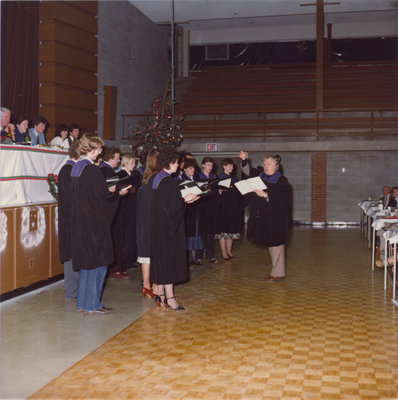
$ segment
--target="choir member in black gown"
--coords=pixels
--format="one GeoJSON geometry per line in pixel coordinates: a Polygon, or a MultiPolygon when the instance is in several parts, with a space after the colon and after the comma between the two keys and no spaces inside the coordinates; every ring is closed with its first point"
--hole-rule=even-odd
{"type": "MultiPolygon", "coordinates": [[[[187,205],[185,209],[185,225],[186,247],[188,254],[188,264],[202,265],[202,260],[199,255],[199,254],[203,255],[203,245],[200,235],[199,220],[200,209],[199,205],[200,201],[187,205]],[[200,253],[199,250],[202,250],[200,253]]],[[[197,181],[198,177],[195,172],[196,163],[189,159],[184,160],[183,174],[180,177],[181,181],[197,181]]]]}
{"type": "Polygon", "coordinates": [[[232,159],[226,157],[222,162],[223,173],[220,174],[218,178],[222,180],[231,179],[230,187],[222,192],[220,200],[220,204],[218,224],[218,232],[214,237],[219,240],[222,259],[227,260],[235,258],[232,252],[233,239],[240,239],[243,223],[244,205],[243,198],[240,193],[234,185],[238,181],[237,177],[233,173],[234,165],[232,159]]]}
{"type": "MultiPolygon", "coordinates": [[[[216,260],[214,252],[214,236],[217,232],[217,225],[220,203],[219,195],[218,191],[214,191],[212,196],[208,196],[200,203],[201,213],[200,232],[206,255],[206,260],[214,263],[216,260]]],[[[199,180],[209,182],[216,180],[217,176],[213,173],[214,163],[213,159],[209,157],[204,157],[202,161],[202,170],[199,175],[199,180]]],[[[203,256],[200,256],[201,259],[203,256]]]]}
{"type": "Polygon", "coordinates": [[[272,267],[271,276],[267,277],[265,281],[274,282],[284,281],[285,277],[285,245],[287,241],[288,233],[290,222],[290,187],[286,178],[279,171],[279,165],[280,157],[277,156],[267,155],[263,158],[262,168],[254,169],[247,160],[247,152],[240,151],[239,156],[242,161],[242,171],[245,175],[250,177],[259,176],[264,182],[268,189],[262,190],[257,189],[247,195],[250,205],[250,212],[247,229],[247,239],[256,244],[268,247],[272,261],[272,267]]]}
{"type": "Polygon", "coordinates": [[[137,203],[136,207],[137,220],[136,227],[137,247],[138,257],[137,261],[141,263],[143,284],[142,287],[142,295],[151,297],[152,298],[156,297],[156,301],[160,306],[160,298],[157,297],[157,292],[156,285],[150,283],[150,271],[151,249],[151,215],[152,195],[153,191],[152,186],[153,180],[158,171],[157,158],[159,153],[156,149],[152,149],[148,154],[145,164],[145,168],[142,175],[142,183],[137,192],[137,203]]]}
{"type": "MultiPolygon", "coordinates": [[[[100,299],[107,270],[107,265],[111,263],[114,257],[111,233],[111,226],[118,204],[118,197],[114,197],[115,186],[108,188],[100,169],[93,163],[101,152],[103,144],[102,139],[96,136],[88,135],[83,135],[79,144],[79,153],[84,157],[73,166],[71,174],[72,188],[72,222],[71,226],[72,248],[72,260],[73,268],[80,271],[77,295],[77,310],[88,313],[105,314],[113,310],[103,306],[100,299]]],[[[129,187],[119,191],[120,196],[126,194],[129,187]]]]}
{"type": "MultiPolygon", "coordinates": [[[[131,279],[130,275],[124,271],[123,272],[121,259],[122,249],[122,242],[123,238],[122,234],[123,230],[123,224],[122,222],[123,218],[120,211],[120,206],[116,211],[115,217],[112,223],[112,236],[115,258],[108,267],[108,273],[110,278],[123,279],[131,279]]],[[[101,152],[102,160],[100,164],[100,168],[105,178],[106,179],[119,177],[115,170],[118,166],[120,161],[120,149],[116,147],[104,147],[102,154],[101,152]]],[[[113,196],[118,197],[117,191],[113,196]]]]}
{"type": "Polygon", "coordinates": [[[134,170],[136,159],[132,154],[127,153],[122,155],[121,164],[122,168],[118,173],[119,178],[123,179],[123,185],[130,185],[132,186],[129,192],[124,196],[120,198],[119,205],[119,209],[118,213],[121,219],[121,227],[122,231],[121,240],[121,269],[123,271],[129,268],[136,267],[137,255],[136,230],[136,192],[141,180],[141,176],[139,172],[134,170]]]}
{"type": "Polygon", "coordinates": [[[157,289],[163,305],[169,307],[177,312],[185,309],[177,303],[174,293],[173,285],[177,283],[186,281],[188,277],[185,254],[184,209],[184,201],[188,203],[192,202],[198,199],[197,195],[189,194],[183,198],[175,180],[171,175],[177,171],[178,165],[178,153],[173,149],[168,149],[160,152],[158,158],[158,164],[160,171],[154,178],[152,186],[153,190],[152,199],[151,267],[150,269],[151,281],[157,285],[157,289]]]}
{"type": "Polygon", "coordinates": [[[79,142],[74,142],[69,149],[69,159],[61,169],[58,176],[58,239],[60,260],[64,265],[64,276],[65,298],[76,298],[77,294],[77,288],[78,284],[79,272],[74,270],[72,265],[71,242],[71,221],[72,193],[71,172],[74,165],[79,159],[79,154],[78,150],[79,146],[79,142]]]}

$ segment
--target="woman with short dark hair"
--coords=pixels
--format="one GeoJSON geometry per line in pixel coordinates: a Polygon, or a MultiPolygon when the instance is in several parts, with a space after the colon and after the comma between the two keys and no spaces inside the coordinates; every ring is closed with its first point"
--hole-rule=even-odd
{"type": "Polygon", "coordinates": [[[18,143],[23,143],[30,140],[28,133],[27,133],[29,122],[28,118],[25,116],[18,116],[15,122],[16,128],[14,132],[15,138],[15,142],[18,143]],[[27,140],[24,139],[27,138],[27,140]]]}
{"type": "Polygon", "coordinates": [[[151,281],[157,285],[157,291],[163,306],[168,307],[175,311],[181,311],[185,309],[177,303],[174,293],[174,284],[183,282],[188,279],[188,273],[186,264],[185,251],[184,208],[184,201],[188,203],[192,202],[198,199],[197,195],[189,194],[183,198],[176,182],[171,175],[177,171],[178,165],[178,153],[173,149],[168,149],[160,152],[157,160],[160,171],[155,177],[152,184],[153,192],[152,196],[151,263],[151,270],[150,268],[151,281]]]}
{"type": "Polygon", "coordinates": [[[58,147],[64,149],[68,149],[70,146],[68,139],[69,134],[68,129],[68,128],[65,124],[61,124],[57,126],[55,137],[51,140],[50,145],[52,147],[58,147]]]}

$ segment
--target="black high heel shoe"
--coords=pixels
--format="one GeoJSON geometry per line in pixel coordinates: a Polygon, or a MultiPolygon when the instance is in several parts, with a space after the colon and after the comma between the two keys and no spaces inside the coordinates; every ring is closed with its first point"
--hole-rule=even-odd
{"type": "Polygon", "coordinates": [[[162,306],[163,307],[167,309],[169,306],[165,294],[159,294],[155,296],[155,301],[158,307],[162,306]],[[163,302],[162,299],[162,298],[164,298],[163,302]]]}
{"type": "MultiPolygon", "coordinates": [[[[184,311],[185,309],[185,307],[184,307],[180,305],[179,304],[176,308],[172,308],[169,304],[168,306],[169,308],[174,311],[184,311]]],[[[170,299],[177,299],[174,297],[169,297],[171,298],[167,298],[170,299]]],[[[167,299],[166,300],[167,302],[167,299]]]]}

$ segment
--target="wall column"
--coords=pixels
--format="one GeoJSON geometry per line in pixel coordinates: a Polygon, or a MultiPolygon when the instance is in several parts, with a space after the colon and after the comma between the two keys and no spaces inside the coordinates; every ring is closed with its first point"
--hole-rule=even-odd
{"type": "Polygon", "coordinates": [[[311,154],[311,222],[326,222],[327,200],[327,152],[315,152],[311,154]]]}

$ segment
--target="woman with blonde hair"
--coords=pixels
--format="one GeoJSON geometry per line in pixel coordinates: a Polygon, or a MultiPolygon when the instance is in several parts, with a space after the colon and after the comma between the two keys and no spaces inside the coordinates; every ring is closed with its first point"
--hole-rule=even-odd
{"type": "MultiPolygon", "coordinates": [[[[88,314],[106,314],[113,310],[101,305],[101,295],[108,265],[113,261],[114,257],[111,233],[111,224],[118,205],[118,197],[114,196],[115,186],[108,189],[101,170],[93,163],[101,152],[104,144],[100,137],[87,134],[81,138],[79,144],[79,153],[83,158],[74,165],[71,172],[72,199],[71,216],[72,221],[71,231],[72,264],[74,269],[80,271],[77,293],[77,309],[88,314]]],[[[125,188],[119,192],[120,196],[126,194],[129,188],[125,188]]]]}
{"type": "Polygon", "coordinates": [[[155,284],[151,287],[150,279],[151,237],[151,212],[152,196],[153,192],[152,185],[153,180],[159,169],[157,165],[157,158],[159,153],[155,148],[148,153],[146,160],[145,167],[142,177],[142,184],[137,192],[136,215],[137,215],[136,230],[138,258],[137,261],[141,263],[143,283],[142,288],[142,295],[147,296],[152,298],[156,297],[158,305],[160,305],[160,300],[157,296],[155,284]]]}
{"type": "Polygon", "coordinates": [[[121,269],[124,273],[126,269],[136,267],[137,255],[136,226],[136,192],[141,180],[141,174],[133,168],[135,168],[136,159],[131,153],[124,153],[121,158],[121,169],[118,173],[119,179],[124,179],[121,183],[125,186],[130,185],[132,186],[128,193],[120,199],[119,208],[117,216],[120,220],[120,226],[121,230],[120,241],[121,241],[120,248],[121,253],[120,255],[121,269]]]}

